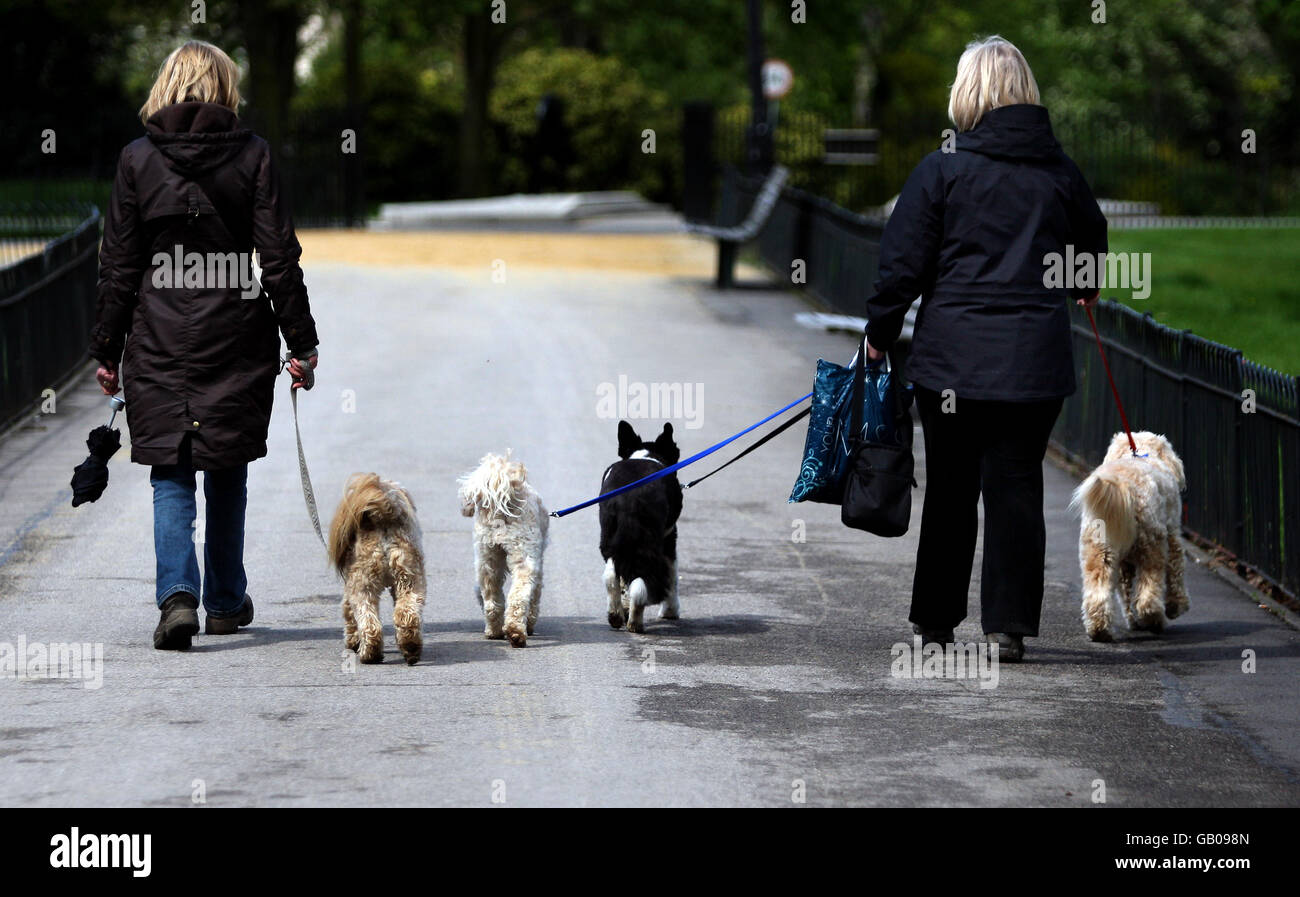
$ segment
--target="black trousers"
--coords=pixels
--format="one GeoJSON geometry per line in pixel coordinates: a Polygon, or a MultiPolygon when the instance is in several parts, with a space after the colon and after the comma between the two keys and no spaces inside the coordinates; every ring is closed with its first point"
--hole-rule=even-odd
{"type": "Polygon", "coordinates": [[[967,616],[967,600],[978,528],[977,502],[983,494],[985,526],[981,584],[982,631],[1037,636],[1043,595],[1045,542],[1042,465],[1049,436],[1064,399],[1031,402],[1002,402],[952,398],[945,402],[942,394],[916,386],[916,399],[924,433],[926,486],[909,621],[929,629],[950,629],[967,616]]]}

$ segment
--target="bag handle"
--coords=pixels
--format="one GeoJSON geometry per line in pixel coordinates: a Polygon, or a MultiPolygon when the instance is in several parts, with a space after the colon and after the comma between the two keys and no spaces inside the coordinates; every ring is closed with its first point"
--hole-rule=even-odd
{"type": "MultiPolygon", "coordinates": [[[[860,435],[863,424],[862,419],[862,408],[865,385],[866,350],[868,344],[866,328],[864,329],[856,359],[853,384],[850,399],[851,403],[850,416],[851,438],[855,443],[861,441],[860,435]]],[[[893,369],[892,361],[887,353],[883,360],[888,366],[884,369],[888,371],[893,369]]],[[[891,395],[893,392],[893,378],[891,378],[891,395]]]]}

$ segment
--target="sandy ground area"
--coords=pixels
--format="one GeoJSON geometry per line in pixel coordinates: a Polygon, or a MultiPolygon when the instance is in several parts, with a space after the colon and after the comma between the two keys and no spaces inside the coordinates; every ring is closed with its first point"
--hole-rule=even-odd
{"type": "Polygon", "coordinates": [[[498,259],[510,266],[607,270],[653,273],[669,276],[712,277],[716,261],[716,249],[712,241],[680,234],[610,234],[535,232],[457,231],[411,231],[383,232],[335,229],[299,231],[306,265],[321,262],[383,266],[417,266],[490,269],[498,259]]]}

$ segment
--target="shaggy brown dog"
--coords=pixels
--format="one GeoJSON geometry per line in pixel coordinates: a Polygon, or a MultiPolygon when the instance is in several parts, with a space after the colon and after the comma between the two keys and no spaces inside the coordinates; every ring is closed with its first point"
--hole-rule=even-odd
{"type": "Polygon", "coordinates": [[[1103,463],[1077,488],[1070,506],[1082,509],[1079,552],[1083,585],[1082,617],[1088,636],[1095,641],[1112,641],[1111,599],[1118,591],[1130,629],[1161,632],[1167,618],[1171,620],[1189,609],[1189,601],[1184,585],[1184,553],[1180,539],[1181,525],[1181,493],[1186,485],[1183,465],[1166,437],[1145,431],[1132,434],[1141,457],[1133,456],[1125,433],[1115,434],[1103,463]]]}
{"type": "Polygon", "coordinates": [[[416,664],[422,653],[421,615],[426,593],[426,580],[420,530],[413,501],[407,491],[395,482],[381,479],[376,473],[351,476],[331,524],[328,545],[329,559],[344,580],[343,610],[346,648],[356,651],[362,663],[382,663],[383,647],[382,624],[378,613],[380,594],[387,587],[394,598],[394,624],[398,646],[407,664],[416,664]]]}

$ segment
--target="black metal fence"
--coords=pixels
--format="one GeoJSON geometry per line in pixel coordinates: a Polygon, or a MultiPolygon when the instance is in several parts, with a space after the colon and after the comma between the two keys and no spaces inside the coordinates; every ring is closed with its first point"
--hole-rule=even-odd
{"type": "MultiPolygon", "coordinates": [[[[1094,315],[1132,426],[1167,435],[1184,461],[1187,483],[1184,525],[1190,532],[1216,543],[1294,595],[1300,592],[1300,381],[1245,359],[1240,351],[1164,325],[1114,301],[1100,303],[1094,315]]],[[[1060,449],[1091,466],[1100,462],[1113,435],[1123,429],[1086,315],[1075,307],[1072,329],[1079,390],[1066,403],[1053,436],[1060,449]]]]}
{"type": "MultiPolygon", "coordinates": [[[[1300,378],[1285,375],[1245,359],[1240,351],[1161,324],[1118,303],[1110,301],[1099,304],[1095,317],[1132,426],[1167,435],[1183,459],[1187,480],[1184,524],[1189,532],[1217,544],[1291,594],[1300,594],[1300,378]]],[[[882,221],[853,214],[798,189],[786,188],[756,242],[759,253],[778,278],[790,280],[796,259],[806,262],[806,289],[831,310],[860,316],[877,272],[882,221]]],[[[1078,390],[1066,403],[1052,437],[1060,450],[1090,466],[1100,462],[1113,435],[1123,430],[1085,312],[1071,305],[1078,390]]],[[[720,224],[731,225],[744,218],[762,182],[726,172],[720,202],[720,224]]]]}
{"type": "Polygon", "coordinates": [[[0,206],[0,427],[34,406],[45,388],[50,388],[84,359],[89,332],[93,324],[101,218],[97,207],[85,203],[60,206],[0,206]]]}
{"type": "MultiPolygon", "coordinates": [[[[1250,152],[1242,152],[1242,136],[1235,131],[1202,138],[1180,136],[1177,123],[1152,120],[1138,124],[1083,116],[1053,116],[1053,130],[1065,150],[1080,167],[1097,197],[1156,203],[1165,215],[1267,216],[1300,214],[1300,172],[1286,163],[1294,157],[1280,134],[1260,133],[1250,152]]],[[[824,139],[827,129],[841,124],[805,110],[780,110],[774,133],[776,161],[791,169],[793,185],[828,198],[842,207],[866,212],[897,195],[911,171],[924,155],[940,146],[944,130],[952,127],[941,109],[893,113],[871,123],[879,133],[877,161],[866,165],[827,164],[824,139]]],[[[714,130],[715,155],[720,164],[742,167],[749,110],[740,106],[718,110],[714,130]]]]}
{"type": "MultiPolygon", "coordinates": [[[[762,257],[778,276],[805,288],[826,306],[846,314],[861,315],[869,287],[876,278],[883,221],[847,211],[827,200],[800,189],[786,187],[756,240],[762,257]],[[796,268],[796,260],[805,263],[796,268]]],[[[724,171],[719,209],[719,224],[732,227],[744,219],[761,186],[762,180],[742,177],[731,167],[724,171]]]]}

